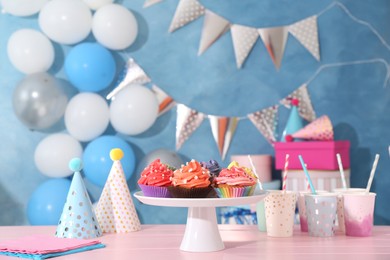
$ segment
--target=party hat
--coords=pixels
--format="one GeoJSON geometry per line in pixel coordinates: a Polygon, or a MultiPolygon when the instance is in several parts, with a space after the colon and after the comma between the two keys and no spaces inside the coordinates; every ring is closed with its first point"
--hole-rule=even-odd
{"type": "Polygon", "coordinates": [[[69,162],[69,167],[74,173],[72,181],[58,226],[55,235],[56,237],[67,238],[79,238],[86,239],[95,238],[101,236],[102,232],[92,207],[92,204],[86,189],[82,178],[80,172],[82,168],[82,161],[78,158],[74,158],[69,162]]]}
{"type": "Polygon", "coordinates": [[[298,110],[298,106],[299,102],[298,99],[292,99],[291,104],[292,105],[289,117],[285,128],[282,135],[281,141],[286,141],[285,137],[298,131],[303,128],[303,120],[299,114],[298,110]]]}
{"type": "Polygon", "coordinates": [[[332,124],[328,116],[325,115],[318,118],[303,128],[292,134],[293,139],[294,138],[299,138],[309,140],[327,141],[332,140],[334,139],[333,130],[332,124]]]}
{"type": "Polygon", "coordinates": [[[126,233],[140,230],[141,228],[140,222],[135,208],[130,193],[129,188],[127,184],[120,160],[123,156],[123,150],[117,148],[110,150],[110,158],[114,161],[109,175],[96,208],[96,215],[104,233],[126,233]]]}

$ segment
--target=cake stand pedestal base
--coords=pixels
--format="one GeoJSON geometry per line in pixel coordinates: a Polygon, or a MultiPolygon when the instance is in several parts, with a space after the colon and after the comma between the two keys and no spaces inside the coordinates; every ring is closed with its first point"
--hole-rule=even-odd
{"type": "Polygon", "coordinates": [[[216,212],[215,207],[189,207],[185,232],[180,248],[180,249],[184,251],[195,252],[210,252],[222,250],[224,249],[224,245],[219,232],[217,223],[216,212]]]}

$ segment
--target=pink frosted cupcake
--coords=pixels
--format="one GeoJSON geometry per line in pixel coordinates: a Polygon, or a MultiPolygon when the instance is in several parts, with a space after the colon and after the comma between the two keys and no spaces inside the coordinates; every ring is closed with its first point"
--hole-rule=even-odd
{"type": "Polygon", "coordinates": [[[139,181],[138,179],[138,184],[142,191],[145,196],[156,197],[167,197],[167,198],[171,197],[168,187],[172,185],[171,179],[173,175],[172,169],[167,165],[160,162],[160,159],[156,159],[143,170],[141,174],[139,181]]]}
{"type": "Polygon", "coordinates": [[[253,193],[257,184],[255,175],[253,173],[250,168],[240,166],[237,162],[233,161],[227,168],[222,170],[219,174],[219,176],[215,178],[213,183],[215,190],[220,198],[227,198],[236,197],[251,196],[253,193]]]}

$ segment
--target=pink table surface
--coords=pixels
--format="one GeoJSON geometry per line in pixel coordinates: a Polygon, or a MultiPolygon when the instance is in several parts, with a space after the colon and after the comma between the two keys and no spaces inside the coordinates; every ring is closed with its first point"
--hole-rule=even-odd
{"type": "MultiPolygon", "coordinates": [[[[390,226],[375,226],[371,237],[348,237],[338,233],[332,238],[321,238],[309,237],[307,233],[300,233],[298,226],[294,231],[294,236],[289,238],[275,238],[269,237],[264,233],[258,231],[256,226],[234,225],[220,225],[219,229],[226,248],[222,251],[207,253],[193,253],[181,251],[179,247],[184,233],[185,225],[143,225],[141,231],[124,234],[105,234],[98,239],[107,246],[106,248],[59,257],[52,259],[107,259],[111,260],[118,259],[129,259],[142,260],[155,259],[159,260],[166,259],[183,259],[193,260],[197,259],[206,260],[211,259],[215,260],[265,259],[263,260],[274,259],[282,260],[297,259],[301,260],[308,259],[314,260],[325,259],[337,260],[342,259],[366,259],[390,259],[390,226]]],[[[0,231],[0,241],[25,236],[37,234],[54,234],[56,226],[1,226],[0,231]]],[[[0,256],[0,259],[18,259],[13,257],[0,256]]]]}

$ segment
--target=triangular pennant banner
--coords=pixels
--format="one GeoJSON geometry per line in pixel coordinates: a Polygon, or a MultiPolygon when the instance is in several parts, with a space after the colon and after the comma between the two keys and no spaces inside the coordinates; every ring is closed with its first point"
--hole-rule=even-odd
{"type": "Polygon", "coordinates": [[[199,17],[205,13],[205,8],[196,0],[180,0],[180,1],[177,7],[172,21],[168,32],[172,32],[178,29],[195,20],[199,17]]]}
{"type": "Polygon", "coordinates": [[[180,148],[193,132],[199,127],[202,122],[204,118],[204,114],[201,113],[195,110],[189,108],[182,104],[178,104],[177,106],[177,110],[176,133],[176,150],[180,149],[180,148]]]}
{"type": "Polygon", "coordinates": [[[285,46],[287,41],[288,33],[287,27],[282,26],[284,27],[264,28],[258,29],[259,34],[273,62],[277,69],[279,69],[281,64],[282,59],[284,54],[285,46]]]}
{"type": "Polygon", "coordinates": [[[107,95],[106,99],[110,99],[114,96],[121,90],[125,87],[130,84],[143,84],[147,83],[151,81],[142,68],[131,58],[129,58],[125,66],[120,75],[115,88],[107,95]]]}
{"type": "Polygon", "coordinates": [[[288,27],[288,31],[310,52],[313,56],[315,58],[319,61],[320,59],[319,43],[318,38],[318,33],[317,16],[312,16],[304,20],[299,21],[293,24],[288,27]]]}
{"type": "Polygon", "coordinates": [[[277,119],[278,105],[276,105],[271,107],[249,114],[248,117],[255,126],[266,139],[267,141],[271,143],[276,142],[277,137],[276,134],[277,119]]]}
{"type": "Polygon", "coordinates": [[[238,68],[241,68],[247,57],[251,51],[259,36],[259,35],[256,28],[248,27],[235,24],[231,26],[231,32],[234,50],[236,59],[236,63],[238,68]]]}
{"type": "Polygon", "coordinates": [[[198,51],[198,55],[200,55],[205,51],[229,29],[230,25],[228,21],[222,17],[206,9],[205,14],[205,15],[201,38],[199,49],[198,51]]]}
{"type": "Polygon", "coordinates": [[[307,140],[328,141],[334,140],[333,127],[331,122],[328,116],[325,115],[318,118],[307,125],[303,128],[291,135],[295,138],[298,138],[307,140]]]}
{"type": "Polygon", "coordinates": [[[96,215],[103,232],[106,233],[126,233],[140,230],[141,228],[140,222],[135,208],[133,203],[123,170],[120,160],[123,156],[123,152],[119,149],[113,149],[110,153],[110,158],[114,161],[111,170],[100,197],[96,209],[96,215]]]}
{"type": "Polygon", "coordinates": [[[224,160],[229,147],[237,126],[239,119],[238,117],[221,117],[208,115],[209,118],[213,136],[217,144],[220,153],[222,158],[222,160],[224,160]]]}
{"type": "Polygon", "coordinates": [[[100,227],[96,216],[93,210],[92,204],[79,171],[75,171],[71,184],[59,223],[56,230],[55,236],[63,238],[72,238],[87,239],[99,237],[102,235],[102,231],[100,227]]]}
{"type": "Polygon", "coordinates": [[[152,90],[155,94],[157,98],[159,105],[159,112],[158,116],[159,116],[168,111],[174,106],[176,105],[176,102],[162,90],[160,88],[155,85],[153,85],[152,88],[152,90]]]}
{"type": "Polygon", "coordinates": [[[163,0],[146,0],[144,3],[143,7],[146,8],[158,3],[162,1],[163,0]]]}
{"type": "Polygon", "coordinates": [[[302,117],[303,118],[310,122],[314,120],[316,117],[311,101],[310,96],[307,89],[307,85],[303,83],[303,85],[289,95],[285,98],[280,101],[280,103],[284,105],[286,107],[290,108],[291,99],[298,99],[299,101],[299,105],[298,109],[299,113],[302,117]]]}

